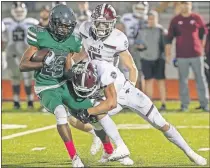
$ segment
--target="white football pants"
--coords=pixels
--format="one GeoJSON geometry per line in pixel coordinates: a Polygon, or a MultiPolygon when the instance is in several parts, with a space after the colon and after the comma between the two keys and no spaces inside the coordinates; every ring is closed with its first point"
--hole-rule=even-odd
{"type": "MultiPolygon", "coordinates": [[[[118,94],[117,99],[118,104],[116,108],[108,112],[108,113],[110,116],[114,115],[118,113],[124,108],[128,108],[133,111],[135,112],[150,123],[152,126],[158,129],[159,129],[165,125],[168,124],[158,111],[156,107],[153,104],[149,97],[147,96],[142,92],[134,86],[133,86],[128,80],[118,94]]],[[[95,106],[99,104],[99,102],[97,102],[93,105],[95,106]]]]}

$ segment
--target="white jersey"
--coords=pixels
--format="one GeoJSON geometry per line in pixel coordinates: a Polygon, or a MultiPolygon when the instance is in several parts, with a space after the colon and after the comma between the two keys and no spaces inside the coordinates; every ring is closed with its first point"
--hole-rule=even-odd
{"type": "MultiPolygon", "coordinates": [[[[165,125],[167,124],[166,120],[161,116],[157,109],[153,104],[149,97],[147,96],[133,85],[127,80],[126,80],[124,76],[119,69],[108,63],[106,61],[92,60],[91,62],[96,68],[98,76],[100,83],[100,87],[103,88],[103,87],[108,85],[114,83],[117,95],[117,107],[114,109],[108,112],[108,115],[112,116],[118,113],[124,108],[126,107],[135,112],[142,117],[156,128],[161,128],[165,125]]],[[[97,106],[101,101],[102,100],[107,99],[104,97],[99,100],[95,99],[96,100],[91,100],[94,106],[97,106]]]]}
{"type": "Polygon", "coordinates": [[[27,44],[27,37],[26,39],[27,34],[27,30],[30,26],[39,24],[39,21],[33,18],[27,18],[20,22],[15,21],[13,18],[4,18],[2,21],[5,26],[6,32],[5,30],[5,34],[7,41],[7,45],[11,45],[16,43],[18,46],[18,43],[22,43],[27,44]]]}
{"type": "Polygon", "coordinates": [[[106,61],[92,60],[91,62],[95,68],[96,68],[98,77],[100,82],[100,86],[98,87],[103,88],[113,83],[114,83],[115,87],[117,93],[121,90],[124,85],[126,80],[123,74],[118,68],[107,62],[106,61]]]}
{"type": "Polygon", "coordinates": [[[136,17],[135,17],[133,13],[127,13],[123,15],[120,20],[122,24],[123,23],[125,27],[125,32],[128,38],[130,46],[131,45],[135,44],[134,43],[134,41],[140,28],[141,28],[144,23],[145,25],[145,21],[140,19],[136,17]]]}
{"type": "Polygon", "coordinates": [[[79,29],[80,36],[82,37],[82,42],[83,46],[89,57],[89,60],[95,59],[100,60],[104,60],[110,63],[115,66],[118,66],[119,58],[119,53],[127,50],[128,48],[128,40],[124,33],[116,29],[113,29],[113,30],[109,36],[102,41],[101,39],[97,40],[94,39],[92,35],[91,26],[92,23],[87,21],[82,23],[79,29]]]}

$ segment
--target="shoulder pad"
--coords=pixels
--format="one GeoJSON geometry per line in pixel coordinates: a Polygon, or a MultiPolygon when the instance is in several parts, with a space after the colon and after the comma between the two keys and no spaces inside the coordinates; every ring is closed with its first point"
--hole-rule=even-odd
{"type": "Polygon", "coordinates": [[[34,25],[38,25],[39,23],[39,21],[37,19],[33,18],[26,18],[24,21],[24,23],[34,25]]]}
{"type": "Polygon", "coordinates": [[[125,34],[119,30],[117,29],[113,29],[113,30],[109,37],[104,41],[104,45],[107,47],[114,49],[116,49],[117,52],[121,52],[127,50],[129,45],[128,42],[128,40],[125,34]]]}
{"type": "Polygon", "coordinates": [[[88,38],[89,36],[89,31],[91,26],[91,22],[86,21],[84,22],[83,22],[79,28],[80,37],[81,36],[84,38],[88,38]]]}
{"type": "Polygon", "coordinates": [[[9,25],[15,21],[13,19],[8,17],[9,18],[5,18],[1,21],[5,24],[5,26],[9,25]]]}
{"type": "Polygon", "coordinates": [[[32,26],[28,28],[27,35],[27,41],[29,45],[32,45],[38,47],[38,39],[42,36],[38,35],[43,32],[44,32],[48,31],[43,27],[36,25],[37,26],[32,26]]]}
{"type": "Polygon", "coordinates": [[[123,14],[123,15],[120,20],[122,21],[120,22],[123,22],[127,20],[131,20],[133,16],[133,14],[131,13],[127,13],[123,14]]]}

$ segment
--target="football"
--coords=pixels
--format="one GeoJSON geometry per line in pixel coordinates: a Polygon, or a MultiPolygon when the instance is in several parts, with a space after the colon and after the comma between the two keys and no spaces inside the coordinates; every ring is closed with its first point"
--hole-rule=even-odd
{"type": "Polygon", "coordinates": [[[50,49],[46,48],[39,50],[31,57],[31,61],[34,62],[41,62],[45,59],[46,55],[50,52],[50,49]]]}

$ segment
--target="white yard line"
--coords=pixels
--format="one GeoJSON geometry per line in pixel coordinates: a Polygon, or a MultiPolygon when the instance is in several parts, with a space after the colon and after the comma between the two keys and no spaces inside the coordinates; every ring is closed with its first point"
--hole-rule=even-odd
{"type": "Polygon", "coordinates": [[[27,128],[27,125],[23,125],[11,124],[2,124],[2,129],[14,129],[27,128]]]}
{"type": "Polygon", "coordinates": [[[16,137],[20,137],[21,136],[30,134],[43,131],[51,129],[56,128],[56,125],[51,125],[49,126],[48,126],[36,129],[26,131],[18,133],[17,133],[10,135],[2,137],[2,140],[6,140],[11,139],[16,137]]]}
{"type": "MultiPolygon", "coordinates": [[[[38,132],[40,132],[51,129],[56,128],[56,125],[50,125],[52,126],[48,126],[36,129],[26,131],[18,133],[17,133],[10,135],[2,137],[2,140],[6,140],[21,136],[30,134],[38,132]]],[[[147,124],[118,124],[117,127],[119,129],[127,130],[128,129],[133,129],[131,130],[138,129],[152,129],[153,127],[151,125],[147,124]]],[[[210,127],[210,126],[177,126],[175,127],[180,129],[184,128],[201,129],[209,129],[210,127]]]]}

